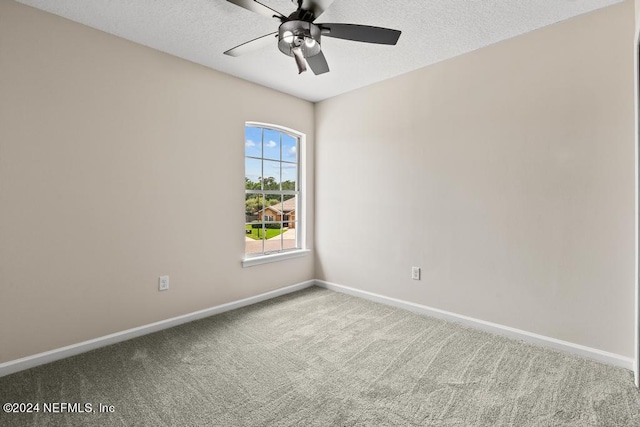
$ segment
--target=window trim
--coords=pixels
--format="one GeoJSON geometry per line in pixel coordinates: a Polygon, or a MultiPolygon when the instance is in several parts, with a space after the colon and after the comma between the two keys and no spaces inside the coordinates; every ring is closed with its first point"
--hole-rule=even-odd
{"type": "Polygon", "coordinates": [[[273,253],[260,255],[249,257],[245,257],[242,261],[242,265],[244,268],[278,261],[306,256],[312,252],[308,249],[296,249],[283,252],[273,253]]]}
{"type": "MultiPolygon", "coordinates": [[[[286,133],[298,139],[297,166],[297,182],[298,188],[296,214],[296,228],[298,248],[275,252],[255,254],[244,254],[243,258],[241,263],[243,267],[247,267],[294,258],[305,256],[312,252],[306,246],[307,216],[306,214],[305,203],[307,187],[306,178],[306,164],[307,160],[306,147],[306,135],[299,131],[283,126],[260,122],[248,121],[244,123],[244,130],[247,127],[258,127],[286,133]]],[[[247,157],[245,152],[243,158],[247,157]]]]}

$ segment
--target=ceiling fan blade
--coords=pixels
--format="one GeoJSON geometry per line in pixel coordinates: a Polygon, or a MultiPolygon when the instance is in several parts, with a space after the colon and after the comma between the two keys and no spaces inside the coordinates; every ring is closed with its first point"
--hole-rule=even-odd
{"type": "Polygon", "coordinates": [[[385,28],[353,24],[341,24],[321,23],[323,24],[316,24],[321,26],[323,36],[362,42],[392,45],[396,45],[402,31],[385,28]]]}
{"type": "Polygon", "coordinates": [[[275,15],[284,18],[284,15],[277,11],[261,3],[256,0],[227,0],[227,1],[243,8],[262,15],[270,18],[275,15]]]}
{"type": "Polygon", "coordinates": [[[302,8],[306,10],[311,10],[314,14],[314,20],[316,19],[330,7],[334,0],[303,0],[302,8]]]}
{"type": "Polygon", "coordinates": [[[235,57],[251,52],[255,51],[275,43],[274,37],[279,33],[276,32],[265,35],[244,43],[235,47],[224,52],[224,54],[230,56],[235,57]]]}
{"type": "Polygon", "coordinates": [[[330,71],[328,64],[324,55],[321,50],[319,53],[313,56],[306,58],[307,63],[315,75],[323,74],[330,71]]]}

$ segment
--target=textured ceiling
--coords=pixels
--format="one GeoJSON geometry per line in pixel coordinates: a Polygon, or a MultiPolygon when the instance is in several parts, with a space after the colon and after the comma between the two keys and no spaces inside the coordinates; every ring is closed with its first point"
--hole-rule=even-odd
{"type": "MultiPolygon", "coordinates": [[[[250,12],[224,0],[19,0],[20,2],[159,50],[311,101],[318,101],[395,76],[597,9],[617,3],[621,0],[335,0],[317,22],[354,23],[400,29],[402,34],[396,46],[373,45],[324,37],[321,44],[332,72],[318,76],[310,72],[299,75],[293,59],[279,52],[275,40],[271,47],[239,57],[230,57],[222,54],[228,49],[252,39],[277,30],[278,21],[250,12]]],[[[262,0],[264,4],[287,15],[296,9],[291,0],[262,0]]]]}

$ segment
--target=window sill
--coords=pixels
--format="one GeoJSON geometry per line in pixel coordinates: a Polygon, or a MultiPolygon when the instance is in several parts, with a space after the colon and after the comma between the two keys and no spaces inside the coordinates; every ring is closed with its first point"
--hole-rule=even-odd
{"type": "Polygon", "coordinates": [[[263,264],[280,261],[288,259],[296,258],[306,256],[311,252],[309,249],[300,249],[300,250],[271,254],[263,255],[254,257],[246,258],[242,261],[242,267],[244,268],[253,266],[263,264]]]}

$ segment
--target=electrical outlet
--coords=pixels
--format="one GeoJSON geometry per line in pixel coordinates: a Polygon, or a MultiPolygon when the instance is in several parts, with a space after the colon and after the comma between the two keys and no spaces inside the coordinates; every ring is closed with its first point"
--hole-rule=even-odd
{"type": "Polygon", "coordinates": [[[159,277],[159,291],[164,291],[169,289],[169,276],[163,276],[159,277]]]}
{"type": "Polygon", "coordinates": [[[411,274],[411,278],[414,280],[420,280],[420,268],[418,267],[412,267],[411,274]]]}

